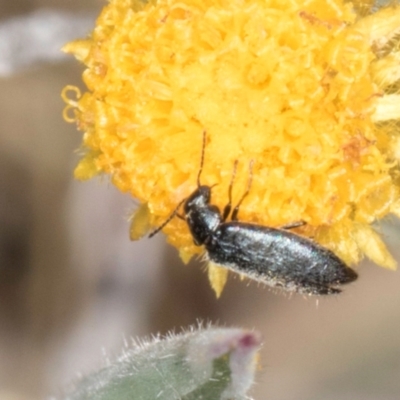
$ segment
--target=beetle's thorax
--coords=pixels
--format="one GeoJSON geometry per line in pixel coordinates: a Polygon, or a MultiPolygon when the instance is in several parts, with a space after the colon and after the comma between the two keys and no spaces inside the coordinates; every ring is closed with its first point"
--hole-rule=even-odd
{"type": "Polygon", "coordinates": [[[189,228],[193,237],[194,243],[197,245],[201,245],[207,242],[212,234],[218,227],[222,221],[221,213],[218,207],[210,204],[211,194],[211,188],[208,186],[201,186],[196,190],[192,194],[186,201],[184,207],[185,217],[189,228]]]}

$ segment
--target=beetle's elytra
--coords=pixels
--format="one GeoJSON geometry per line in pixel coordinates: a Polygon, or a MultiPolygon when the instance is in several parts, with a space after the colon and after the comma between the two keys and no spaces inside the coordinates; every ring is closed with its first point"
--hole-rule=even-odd
{"type": "Polygon", "coordinates": [[[199,246],[204,245],[209,261],[271,286],[310,295],[319,295],[336,294],[342,292],[337,286],[357,280],[357,273],[350,268],[331,251],[311,240],[288,230],[301,224],[298,223],[280,229],[238,221],[237,218],[240,204],[249,192],[251,180],[248,189],[232,212],[231,221],[226,222],[231,210],[231,191],[236,168],[236,162],[232,180],[229,190],[229,202],[222,214],[217,206],[211,204],[211,187],[199,183],[204,160],[205,138],[204,132],[201,162],[198,178],[198,187],[189,197],[181,202],[168,220],[149,236],[153,236],[160,230],[176,215],[180,206],[184,203],[184,218],[187,223],[195,244],[199,246]]]}

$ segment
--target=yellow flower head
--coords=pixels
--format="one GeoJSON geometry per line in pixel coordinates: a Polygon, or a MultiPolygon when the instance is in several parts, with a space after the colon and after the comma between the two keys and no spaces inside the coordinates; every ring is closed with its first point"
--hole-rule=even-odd
{"type": "MultiPolygon", "coordinates": [[[[63,95],[68,104],[65,114],[67,119],[76,121],[80,130],[84,131],[83,144],[85,155],[74,172],[77,179],[87,179],[99,173],[110,174],[113,182],[122,192],[128,192],[143,204],[133,226],[133,236],[138,236],[148,223],[156,227],[166,220],[178,203],[196,189],[204,131],[207,139],[201,183],[212,187],[212,203],[223,209],[228,200],[228,190],[236,159],[238,164],[233,191],[234,204],[241,198],[249,182],[249,163],[253,161],[252,186],[240,209],[239,220],[276,227],[297,221],[307,222],[298,232],[311,237],[332,250],[348,264],[357,263],[364,254],[385,267],[394,268],[395,262],[370,224],[390,213],[400,214],[398,161],[400,157],[399,121],[400,117],[400,5],[395,5],[375,11],[372,2],[347,3],[341,0],[161,0],[143,3],[133,0],[112,0],[103,10],[89,39],[72,42],[63,48],[85,64],[83,79],[89,90],[81,96],[77,88],[65,87],[63,95]],[[70,89],[77,91],[78,99],[68,99],[70,89]]],[[[193,244],[186,222],[174,217],[164,229],[170,243],[177,247],[185,261],[200,250],[193,244]]],[[[213,270],[210,274],[215,284],[221,277],[213,270]]]]}

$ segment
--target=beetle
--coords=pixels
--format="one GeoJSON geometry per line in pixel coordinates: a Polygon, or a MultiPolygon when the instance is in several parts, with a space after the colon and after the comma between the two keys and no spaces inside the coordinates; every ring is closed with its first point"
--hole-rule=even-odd
{"type": "Polygon", "coordinates": [[[296,292],[309,295],[321,295],[338,294],[341,290],[338,286],[356,280],[358,275],[330,250],[310,239],[294,233],[291,229],[305,224],[303,222],[297,222],[277,228],[251,223],[243,222],[238,219],[239,207],[250,190],[252,175],[252,162],[250,166],[250,177],[247,189],[231,214],[231,221],[226,221],[231,213],[232,186],[236,172],[237,160],[234,166],[234,170],[229,188],[229,201],[222,214],[219,208],[211,203],[212,186],[202,185],[199,180],[203,168],[206,136],[204,131],[200,168],[197,179],[197,189],[188,197],[182,200],[172,214],[163,224],[150,234],[150,238],[161,230],[175,215],[186,221],[195,245],[205,247],[207,257],[209,261],[272,287],[281,288],[287,291],[296,292]],[[183,205],[184,216],[179,215],[178,210],[183,205]]]}

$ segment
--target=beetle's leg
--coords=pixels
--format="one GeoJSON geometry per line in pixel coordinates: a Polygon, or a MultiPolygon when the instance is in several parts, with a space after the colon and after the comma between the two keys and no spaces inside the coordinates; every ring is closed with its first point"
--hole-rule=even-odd
{"type": "Polygon", "coordinates": [[[249,166],[249,179],[247,188],[245,192],[234,209],[232,213],[232,218],[231,216],[232,221],[234,221],[238,220],[238,214],[240,206],[245,198],[246,198],[250,191],[251,186],[253,177],[253,160],[251,160],[249,166]]]}
{"type": "Polygon", "coordinates": [[[232,190],[233,184],[236,174],[238,161],[236,160],[235,159],[234,166],[231,181],[229,186],[228,195],[228,204],[225,206],[222,217],[222,221],[226,221],[226,220],[231,212],[232,206],[232,190]]]}
{"type": "Polygon", "coordinates": [[[201,153],[200,166],[197,178],[197,184],[199,188],[201,186],[200,179],[203,168],[204,163],[204,159],[206,142],[206,132],[204,129],[203,134],[202,150],[201,153]]]}
{"type": "Polygon", "coordinates": [[[295,222],[294,222],[284,225],[280,227],[279,228],[279,229],[288,230],[299,227],[306,225],[306,222],[304,221],[297,221],[295,222]]]}

